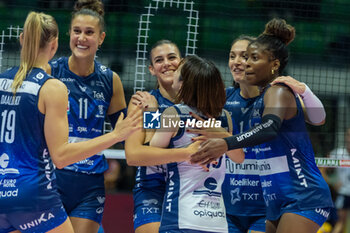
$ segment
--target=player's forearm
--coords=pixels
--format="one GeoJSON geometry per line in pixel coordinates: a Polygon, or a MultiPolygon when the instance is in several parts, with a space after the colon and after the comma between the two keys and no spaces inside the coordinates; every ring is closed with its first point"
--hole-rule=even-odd
{"type": "Polygon", "coordinates": [[[108,148],[120,141],[115,135],[111,132],[87,141],[80,142],[74,143],[66,143],[60,146],[54,151],[50,151],[52,159],[55,165],[59,169],[90,157],[98,153],[103,150],[108,148]]]}
{"type": "Polygon", "coordinates": [[[316,125],[320,125],[324,124],[326,116],[326,113],[323,105],[319,98],[316,96],[306,84],[304,84],[305,86],[305,91],[304,93],[300,95],[303,100],[305,107],[307,117],[310,123],[316,125]]]}

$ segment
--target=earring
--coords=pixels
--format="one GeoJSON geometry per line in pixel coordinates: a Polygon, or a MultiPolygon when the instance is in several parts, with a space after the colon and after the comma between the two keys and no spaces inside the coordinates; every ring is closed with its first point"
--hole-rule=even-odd
{"type": "Polygon", "coordinates": [[[274,74],[275,70],[273,68],[271,71],[272,76],[274,74]]]}

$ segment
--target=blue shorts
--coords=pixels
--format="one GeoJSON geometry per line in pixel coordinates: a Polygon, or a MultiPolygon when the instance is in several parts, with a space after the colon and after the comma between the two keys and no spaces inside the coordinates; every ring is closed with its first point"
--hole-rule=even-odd
{"type": "Polygon", "coordinates": [[[67,212],[69,217],[75,217],[89,219],[101,224],[103,214],[104,210],[105,199],[104,176],[103,174],[96,174],[90,175],[61,169],[55,171],[56,175],[57,185],[60,196],[64,206],[67,212]]]}
{"type": "Polygon", "coordinates": [[[145,224],[155,222],[160,222],[161,216],[163,199],[164,199],[165,190],[160,189],[156,188],[152,189],[141,188],[137,188],[133,190],[134,210],[134,219],[133,217],[134,225],[134,229],[135,229],[145,224]]]}
{"type": "Polygon", "coordinates": [[[67,215],[62,205],[61,207],[57,207],[35,212],[31,211],[18,211],[7,214],[0,214],[0,233],[6,233],[17,230],[24,233],[46,232],[51,230],[59,226],[65,222],[67,218],[67,215]]]}
{"type": "Polygon", "coordinates": [[[290,212],[305,217],[313,221],[319,225],[321,227],[323,224],[327,219],[331,211],[331,208],[318,208],[311,210],[307,210],[295,212],[290,212]]]}
{"type": "Polygon", "coordinates": [[[247,233],[249,229],[250,230],[265,232],[266,218],[266,216],[237,216],[226,214],[226,218],[228,223],[229,233],[247,233]]]}

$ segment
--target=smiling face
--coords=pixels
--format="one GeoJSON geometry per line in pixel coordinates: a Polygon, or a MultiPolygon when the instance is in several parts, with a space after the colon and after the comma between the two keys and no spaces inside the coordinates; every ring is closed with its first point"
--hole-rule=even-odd
{"type": "Polygon", "coordinates": [[[230,52],[228,65],[229,65],[230,70],[235,82],[240,83],[244,81],[245,75],[245,69],[247,56],[246,52],[249,42],[250,41],[244,40],[237,40],[232,46],[230,52]]]}
{"type": "Polygon", "coordinates": [[[99,20],[98,18],[93,16],[87,15],[77,15],[72,21],[70,31],[70,47],[73,55],[79,58],[94,57],[99,46],[102,44],[105,37],[105,33],[100,31],[99,20]]]}
{"type": "Polygon", "coordinates": [[[167,86],[172,85],[174,78],[176,74],[176,71],[181,60],[179,51],[177,47],[173,44],[161,44],[153,49],[151,52],[151,65],[149,66],[149,70],[152,75],[157,77],[159,84],[164,87],[167,86]]]}
{"type": "Polygon", "coordinates": [[[248,57],[246,68],[246,79],[249,85],[256,85],[261,87],[265,87],[268,83],[272,81],[278,72],[279,62],[277,59],[272,59],[271,53],[267,51],[260,45],[256,43],[252,43],[254,44],[249,45],[247,49],[247,53],[248,57]],[[274,70],[274,74],[272,74],[272,70],[274,70]]]}

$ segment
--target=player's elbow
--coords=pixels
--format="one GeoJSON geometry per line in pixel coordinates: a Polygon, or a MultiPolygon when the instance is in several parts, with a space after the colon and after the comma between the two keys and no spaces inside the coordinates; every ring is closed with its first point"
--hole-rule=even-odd
{"type": "Polygon", "coordinates": [[[141,166],[139,165],[140,161],[141,160],[137,159],[137,152],[136,152],[133,150],[125,148],[125,155],[126,161],[128,166],[141,166]]]}
{"type": "Polygon", "coordinates": [[[58,159],[53,160],[55,159],[52,160],[57,169],[62,169],[68,165],[70,165],[65,162],[65,161],[58,159]]]}
{"type": "Polygon", "coordinates": [[[63,157],[63,156],[57,153],[51,153],[51,157],[53,164],[57,167],[55,168],[61,169],[69,165],[70,165],[69,161],[63,157]]]}
{"type": "Polygon", "coordinates": [[[127,157],[126,156],[126,161],[128,166],[138,166],[136,160],[133,160],[127,157]]]}
{"type": "Polygon", "coordinates": [[[325,124],[326,120],[324,118],[322,121],[317,123],[313,122],[310,123],[311,125],[316,126],[321,126],[325,124]]]}

